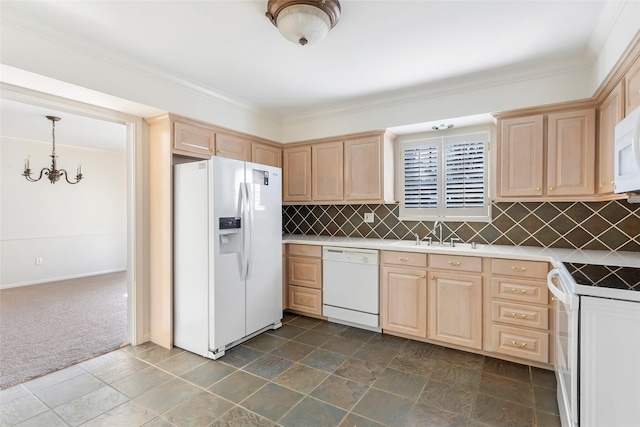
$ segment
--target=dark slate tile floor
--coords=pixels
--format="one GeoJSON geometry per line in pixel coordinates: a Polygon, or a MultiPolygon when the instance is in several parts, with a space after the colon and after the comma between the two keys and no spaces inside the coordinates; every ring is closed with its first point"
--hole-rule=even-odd
{"type": "Polygon", "coordinates": [[[483,356],[286,313],[283,327],[276,331],[269,331],[229,351],[219,361],[213,361],[177,348],[168,350],[150,343],[118,350],[0,392],[0,426],[107,426],[111,427],[214,426],[352,427],[383,426],[454,426],[477,427],[560,426],[555,396],[556,384],[553,372],[483,356]]]}

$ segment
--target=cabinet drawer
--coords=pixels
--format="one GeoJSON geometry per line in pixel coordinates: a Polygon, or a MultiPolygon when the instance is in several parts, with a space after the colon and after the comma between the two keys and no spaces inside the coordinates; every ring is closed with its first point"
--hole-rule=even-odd
{"type": "Polygon", "coordinates": [[[319,290],[289,285],[289,307],[290,309],[313,314],[320,315],[322,314],[322,291],[319,290]]]}
{"type": "Polygon", "coordinates": [[[288,265],[288,276],[290,284],[321,289],[322,287],[322,268],[321,259],[317,258],[291,257],[290,255],[288,265]]]}
{"type": "Polygon", "coordinates": [[[446,269],[449,270],[461,271],[482,272],[482,258],[476,257],[451,255],[429,254],[429,264],[430,268],[446,269]]]}
{"type": "Polygon", "coordinates": [[[492,324],[492,339],[493,351],[543,363],[549,363],[549,334],[545,332],[524,329],[507,326],[492,324]]]}
{"type": "Polygon", "coordinates": [[[302,256],[322,258],[322,246],[312,245],[289,244],[289,254],[291,255],[302,256]]]}
{"type": "Polygon", "coordinates": [[[492,259],[492,274],[506,275],[518,277],[533,278],[545,279],[549,270],[549,266],[546,262],[500,259],[492,259]]]}
{"type": "Polygon", "coordinates": [[[541,329],[548,329],[549,310],[548,307],[534,306],[518,304],[500,301],[492,301],[492,320],[496,322],[500,322],[512,324],[518,326],[523,326],[541,329]]]}
{"type": "Polygon", "coordinates": [[[390,264],[403,265],[415,267],[422,267],[426,268],[427,264],[427,255],[423,253],[406,252],[388,251],[381,251],[381,262],[384,264],[390,264]]]}
{"type": "Polygon", "coordinates": [[[492,288],[491,292],[493,298],[499,298],[522,302],[541,304],[548,304],[548,290],[546,282],[541,282],[529,280],[523,280],[504,277],[492,277],[492,288]]]}

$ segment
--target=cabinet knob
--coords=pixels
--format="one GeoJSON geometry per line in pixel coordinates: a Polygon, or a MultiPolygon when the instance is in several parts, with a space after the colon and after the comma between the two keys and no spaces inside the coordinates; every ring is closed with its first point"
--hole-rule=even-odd
{"type": "Polygon", "coordinates": [[[435,276],[431,276],[432,281],[433,280],[436,280],[437,277],[434,275],[435,276]]]}
{"type": "Polygon", "coordinates": [[[540,187],[536,187],[536,191],[540,191],[542,189],[540,187]]]}
{"type": "Polygon", "coordinates": [[[517,341],[513,340],[512,339],[511,343],[514,347],[521,348],[525,348],[527,345],[527,343],[518,343],[517,341]]]}
{"type": "Polygon", "coordinates": [[[461,264],[461,262],[457,261],[448,261],[448,264],[452,266],[460,266],[461,264]]]}
{"type": "Polygon", "coordinates": [[[553,187],[549,187],[549,191],[553,191],[555,189],[553,187]]]}
{"type": "Polygon", "coordinates": [[[553,302],[559,301],[558,300],[558,298],[554,296],[553,295],[551,299],[552,301],[553,302]]]}
{"type": "Polygon", "coordinates": [[[424,275],[419,276],[422,278],[426,278],[426,275],[422,274],[424,275]]]}
{"type": "Polygon", "coordinates": [[[616,184],[614,183],[616,182],[612,180],[610,183],[612,185],[616,184]]]}

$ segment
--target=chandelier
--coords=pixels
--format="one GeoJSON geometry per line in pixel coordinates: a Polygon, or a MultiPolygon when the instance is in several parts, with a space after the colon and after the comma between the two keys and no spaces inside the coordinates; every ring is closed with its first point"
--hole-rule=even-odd
{"type": "Polygon", "coordinates": [[[43,168],[40,172],[39,177],[36,179],[32,178],[29,162],[29,158],[25,160],[25,169],[22,175],[30,182],[38,182],[45,174],[53,185],[63,176],[69,184],[76,184],[83,178],[80,165],[77,169],[77,174],[74,182],[69,180],[67,171],[64,169],[57,169],[57,164],[55,150],[55,122],[61,120],[60,117],[52,116],[46,116],[46,118],[52,122],[52,137],[53,145],[51,157],[52,163],[50,168],[43,168]]]}
{"type": "Polygon", "coordinates": [[[328,34],[329,30],[335,26],[340,18],[341,8],[338,0],[268,0],[266,15],[286,39],[290,41],[301,45],[312,44],[321,40],[328,34]]]}

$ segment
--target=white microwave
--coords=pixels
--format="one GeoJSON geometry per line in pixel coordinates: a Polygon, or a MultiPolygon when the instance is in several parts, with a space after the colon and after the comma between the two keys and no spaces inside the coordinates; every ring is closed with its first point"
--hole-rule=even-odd
{"type": "Polygon", "coordinates": [[[619,123],[615,128],[614,180],[615,181],[614,190],[615,193],[635,192],[640,193],[640,107],[638,107],[619,123]]]}

